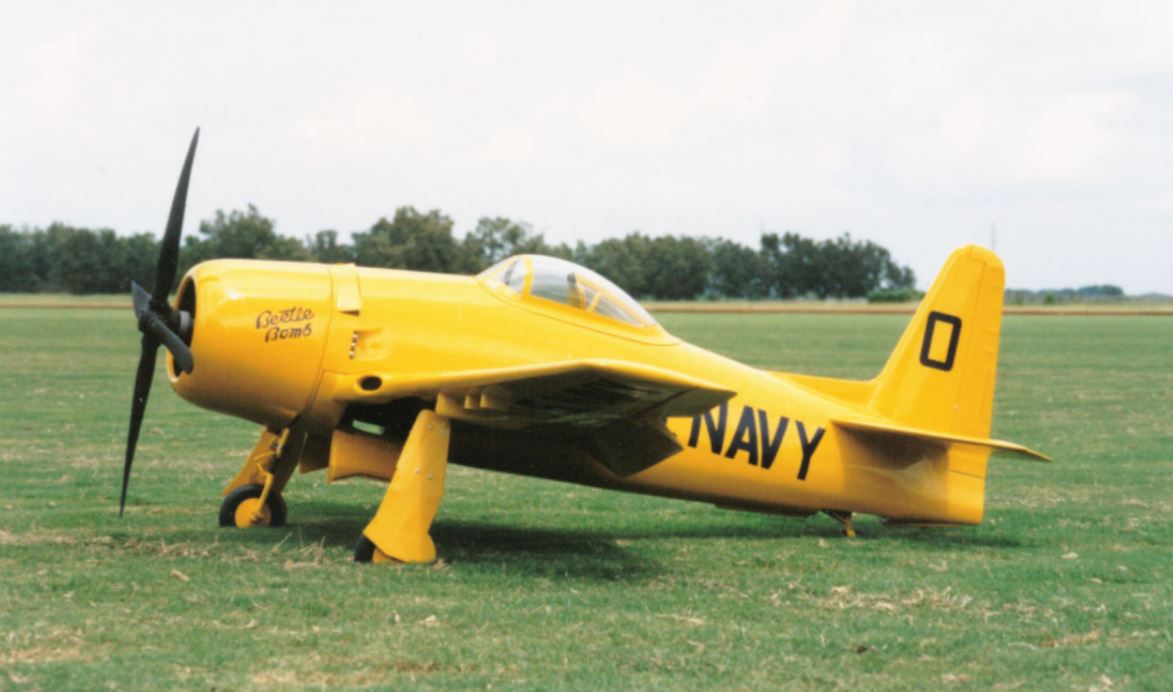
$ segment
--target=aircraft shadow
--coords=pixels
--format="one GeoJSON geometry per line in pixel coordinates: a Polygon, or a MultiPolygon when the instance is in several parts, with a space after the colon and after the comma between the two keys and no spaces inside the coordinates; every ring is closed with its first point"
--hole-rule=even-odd
{"type": "MultiPolygon", "coordinates": [[[[897,543],[902,547],[945,554],[977,546],[1010,549],[1024,547],[1020,540],[974,527],[943,528],[887,527],[866,518],[859,526],[859,538],[843,539],[838,523],[821,517],[807,519],[751,514],[727,514],[728,521],[665,519],[661,525],[651,521],[637,528],[612,525],[568,529],[439,517],[431,531],[443,559],[451,563],[500,565],[502,569],[531,576],[584,578],[619,580],[648,578],[661,571],[655,562],[624,543],[628,541],[672,539],[712,539],[753,541],[818,540],[849,540],[897,543]]],[[[291,514],[291,523],[277,531],[294,532],[299,543],[319,543],[334,547],[352,547],[370,517],[370,509],[351,503],[318,500],[304,503],[291,514]]],[[[270,546],[281,540],[271,531],[234,531],[231,541],[270,546]]]]}
{"type": "Polygon", "coordinates": [[[450,520],[437,522],[431,531],[436,544],[441,547],[444,559],[454,563],[489,565],[499,564],[506,569],[537,576],[588,578],[611,581],[646,578],[660,572],[656,564],[630,549],[618,544],[615,537],[607,532],[510,526],[506,524],[450,520]]]}
{"type": "Polygon", "coordinates": [[[1022,548],[1027,546],[1018,538],[992,532],[982,527],[947,527],[941,528],[923,527],[893,526],[891,527],[878,527],[874,532],[875,537],[909,548],[922,550],[928,552],[949,552],[970,547],[984,547],[1006,549],[1022,548]]]}
{"type": "MultiPolygon", "coordinates": [[[[567,577],[607,580],[643,579],[658,573],[655,563],[616,542],[621,536],[602,530],[565,530],[438,518],[431,531],[443,560],[452,563],[498,565],[505,571],[552,578],[567,577]]],[[[300,544],[319,543],[331,547],[353,548],[363,528],[370,519],[370,510],[353,504],[316,501],[305,503],[292,512],[288,525],[274,531],[256,530],[233,532],[229,540],[258,546],[274,545],[281,540],[279,533],[293,533],[300,544]]]]}

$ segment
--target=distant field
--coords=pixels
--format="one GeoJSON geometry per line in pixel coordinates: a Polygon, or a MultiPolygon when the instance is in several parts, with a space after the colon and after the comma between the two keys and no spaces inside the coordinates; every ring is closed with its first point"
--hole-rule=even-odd
{"type": "MultiPolygon", "coordinates": [[[[843,539],[830,518],[788,519],[454,468],[434,532],[443,561],[428,567],[362,567],[351,562],[353,541],[382,496],[383,486],[360,481],[327,486],[321,474],[295,478],[287,491],[291,521],[285,529],[240,531],[216,528],[219,491],[254,441],[254,426],[196,409],[171,394],[160,371],[150,403],[125,519],[117,517],[117,492],[138,339],[129,310],[0,309],[0,687],[25,684],[46,689],[116,687],[496,686],[551,688],[860,688],[1168,689],[1173,678],[1173,319],[1008,316],[1005,325],[994,434],[1051,453],[1054,465],[996,459],[992,465],[986,524],[973,528],[888,529],[865,517],[858,540],[843,539]]],[[[904,326],[900,315],[661,314],[671,332],[757,366],[865,378],[877,371],[904,326]]]]}

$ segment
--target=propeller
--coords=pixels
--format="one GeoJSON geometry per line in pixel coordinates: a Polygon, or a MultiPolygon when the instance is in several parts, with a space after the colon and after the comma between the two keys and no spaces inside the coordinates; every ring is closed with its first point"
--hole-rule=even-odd
{"type": "Polygon", "coordinates": [[[192,321],[190,313],[173,309],[168,302],[168,296],[176,278],[180,241],[190,175],[199,136],[199,127],[193,135],[174,195],[156,266],[154,286],[150,293],[132,281],[133,306],[141,336],[141,353],[135,380],[121,488],[119,514],[123,515],[132,463],[154,374],[159,344],[164,345],[172,355],[176,367],[180,372],[189,373],[194,369],[193,356],[183,336],[190,337],[192,321]]]}

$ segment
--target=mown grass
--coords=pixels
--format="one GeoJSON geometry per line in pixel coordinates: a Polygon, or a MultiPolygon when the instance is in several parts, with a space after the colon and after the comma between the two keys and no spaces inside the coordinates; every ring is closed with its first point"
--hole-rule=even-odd
{"type": "MultiPolygon", "coordinates": [[[[131,316],[115,310],[0,310],[0,686],[67,687],[453,686],[723,688],[848,688],[971,687],[1167,689],[1173,681],[1170,486],[1173,469],[1173,319],[1014,317],[1006,319],[995,433],[1052,453],[1052,466],[997,459],[991,473],[986,524],[976,528],[895,530],[864,518],[860,539],[844,540],[829,518],[785,519],[455,468],[434,533],[443,561],[428,567],[371,567],[351,563],[353,541],[383,494],[382,486],[358,481],[326,486],[320,474],[295,478],[287,491],[291,521],[285,529],[240,531],[215,527],[220,489],[254,441],[253,426],[196,409],[172,395],[160,372],[148,412],[125,519],[117,517],[117,492],[137,343],[131,316]]],[[[903,327],[903,316],[664,315],[665,326],[685,338],[760,366],[863,378],[877,370],[903,327]]]]}

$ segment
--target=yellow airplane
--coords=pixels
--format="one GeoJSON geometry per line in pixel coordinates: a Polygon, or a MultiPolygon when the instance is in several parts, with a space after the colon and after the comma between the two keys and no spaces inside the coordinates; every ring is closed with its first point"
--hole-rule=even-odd
{"type": "Polygon", "coordinates": [[[561,259],[531,255],[510,258],[474,277],[333,265],[243,260],[214,260],[194,266],[182,280],[173,305],[167,300],[176,272],[180,234],[197,130],[182,171],[162,244],[153,293],[132,287],[142,340],[120,499],[122,509],[159,344],[168,347],[167,370],[173,390],[192,403],[261,424],[258,443],[226,490],[219,521],[224,526],[282,525],[288,512],[281,494],[294,471],[326,470],[329,481],[360,475],[389,482],[384,499],[357,543],[357,561],[429,562],[437,556],[429,531],[443,496],[448,463],[765,512],[803,516],[822,511],[838,519],[852,536],[851,513],[874,513],[897,523],[974,525],[982,521],[987,460],[995,450],[1046,460],[1039,452],[989,437],[1004,285],[1003,265],[992,252],[972,245],[953,252],[879,375],[865,382],[762,371],[689,344],[667,333],[637,302],[599,274],[561,259]]]}

